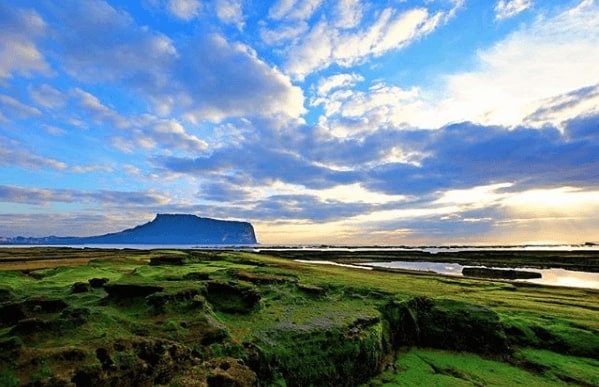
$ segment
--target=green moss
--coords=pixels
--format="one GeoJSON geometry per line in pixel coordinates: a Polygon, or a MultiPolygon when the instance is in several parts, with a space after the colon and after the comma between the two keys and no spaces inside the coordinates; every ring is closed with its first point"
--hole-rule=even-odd
{"type": "Polygon", "coordinates": [[[0,386],[11,387],[15,387],[20,385],[20,380],[15,374],[13,370],[0,370],[0,386]]]}
{"type": "Polygon", "coordinates": [[[255,363],[259,369],[259,374],[263,379],[274,380],[279,376],[283,378],[289,386],[313,385],[328,386],[355,385],[366,380],[377,372],[384,356],[383,349],[383,324],[377,319],[365,319],[349,325],[339,325],[330,321],[321,321],[320,324],[303,325],[291,323],[282,323],[275,328],[260,332],[254,342],[257,349],[255,363]]]}
{"type": "Polygon", "coordinates": [[[568,356],[545,350],[528,349],[524,349],[515,354],[515,359],[524,367],[535,371],[549,379],[563,382],[569,384],[594,385],[599,385],[599,360],[581,357],[568,356]]]}
{"type": "Polygon", "coordinates": [[[32,374],[30,379],[31,383],[38,383],[42,381],[47,378],[51,377],[53,374],[52,370],[48,367],[49,366],[43,365],[39,370],[32,374]]]}
{"type": "MultiPolygon", "coordinates": [[[[500,380],[516,384],[559,383],[597,384],[595,360],[579,356],[596,357],[599,352],[599,321],[596,317],[598,292],[578,289],[549,288],[492,281],[358,270],[341,267],[297,263],[291,260],[243,252],[206,252],[167,250],[148,251],[27,249],[28,256],[43,255],[57,259],[62,254],[88,264],[23,272],[0,272],[0,282],[8,303],[23,303],[25,317],[45,328],[32,334],[15,334],[13,329],[18,320],[7,321],[0,331],[0,346],[7,355],[0,360],[7,371],[0,375],[0,385],[9,384],[11,377],[44,373],[23,360],[67,347],[80,348],[86,359],[70,357],[74,371],[92,360],[97,367],[96,348],[105,348],[111,353],[119,371],[142,372],[131,342],[162,342],[166,347],[182,348],[205,362],[222,356],[241,359],[259,374],[263,385],[354,385],[365,382],[387,363],[392,365],[381,377],[372,380],[373,384],[507,385],[500,380]],[[158,286],[160,290],[146,296],[128,297],[108,297],[104,288],[98,287],[82,293],[72,294],[73,282],[86,282],[92,278],[108,278],[110,283],[158,286]],[[401,353],[394,366],[392,352],[405,345],[469,351],[498,357],[492,360],[469,354],[420,349],[401,353]],[[48,312],[30,302],[42,296],[67,302],[63,310],[48,312]],[[181,265],[149,265],[150,258],[167,256],[181,259],[181,265]]],[[[95,377],[95,369],[88,372],[82,368],[81,379],[95,377]]],[[[46,363],[54,371],[55,363],[46,363]]]]}
{"type": "Polygon", "coordinates": [[[406,351],[399,352],[395,364],[370,382],[370,385],[393,386],[504,386],[530,386],[565,385],[558,379],[543,377],[504,362],[484,358],[474,354],[426,349],[411,349],[406,351]]]}
{"type": "Polygon", "coordinates": [[[582,356],[599,358],[599,330],[588,326],[581,325],[570,320],[560,318],[531,316],[530,314],[514,313],[502,315],[502,322],[509,337],[510,344],[519,347],[529,347],[549,349],[556,352],[578,356],[582,356]]]}

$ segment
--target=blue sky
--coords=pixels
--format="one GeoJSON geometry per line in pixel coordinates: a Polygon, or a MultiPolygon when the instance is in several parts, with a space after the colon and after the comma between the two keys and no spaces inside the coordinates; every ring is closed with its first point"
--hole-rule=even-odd
{"type": "Polygon", "coordinates": [[[470,0],[321,1],[183,0],[101,1],[7,0],[0,5],[0,236],[91,235],[115,231],[152,220],[155,213],[191,213],[201,216],[252,221],[261,243],[418,244],[472,244],[599,241],[599,7],[594,1],[470,0]]]}

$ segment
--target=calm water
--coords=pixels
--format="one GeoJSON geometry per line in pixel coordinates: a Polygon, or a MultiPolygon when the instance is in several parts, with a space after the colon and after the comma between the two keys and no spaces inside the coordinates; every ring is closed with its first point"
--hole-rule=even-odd
{"type": "MultiPolygon", "coordinates": [[[[548,285],[599,289],[599,273],[584,272],[561,269],[512,268],[518,270],[541,273],[542,278],[521,280],[513,280],[548,285]]],[[[358,264],[355,266],[364,266],[427,271],[447,275],[462,276],[461,271],[464,266],[454,263],[425,262],[392,261],[388,262],[371,262],[358,264]]],[[[507,269],[505,268],[495,268],[498,269],[507,269]]]]}

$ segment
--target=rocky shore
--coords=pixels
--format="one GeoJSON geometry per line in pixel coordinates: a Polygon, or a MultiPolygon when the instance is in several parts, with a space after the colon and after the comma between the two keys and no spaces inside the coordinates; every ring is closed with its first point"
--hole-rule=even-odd
{"type": "MultiPolygon", "coordinates": [[[[522,375],[533,383],[561,383],[570,381],[589,386],[597,382],[599,361],[599,324],[596,319],[598,293],[590,290],[560,288],[556,289],[475,279],[402,274],[305,264],[269,255],[230,251],[162,250],[27,249],[27,253],[14,251],[24,262],[55,253],[78,263],[68,266],[0,271],[0,384],[8,386],[144,386],[161,385],[184,386],[350,386],[383,384],[410,377],[411,368],[403,365],[415,353],[436,371],[432,375],[484,382],[484,375],[472,375],[451,361],[468,352],[481,362],[491,362],[497,367],[507,367],[506,375],[522,375]],[[562,358],[577,365],[575,370],[562,367],[562,358]]],[[[4,250],[0,256],[0,268],[10,251],[4,250]]],[[[421,379],[430,374],[422,371],[421,379]]]]}

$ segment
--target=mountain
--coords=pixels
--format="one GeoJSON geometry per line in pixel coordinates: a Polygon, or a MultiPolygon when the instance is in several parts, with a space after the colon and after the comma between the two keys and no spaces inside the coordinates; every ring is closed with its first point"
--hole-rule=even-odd
{"type": "Polygon", "coordinates": [[[28,244],[67,245],[92,244],[192,244],[203,245],[228,244],[232,245],[245,244],[257,244],[253,226],[247,222],[218,220],[185,214],[157,214],[153,221],[123,231],[96,236],[84,237],[62,237],[52,236],[37,238],[27,237],[5,238],[0,239],[1,243],[28,245],[28,244]]]}

